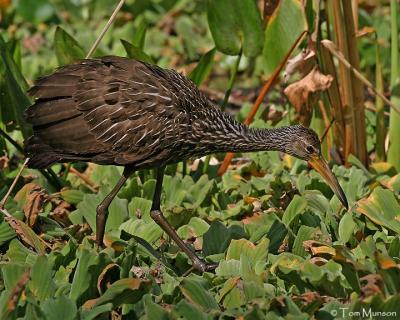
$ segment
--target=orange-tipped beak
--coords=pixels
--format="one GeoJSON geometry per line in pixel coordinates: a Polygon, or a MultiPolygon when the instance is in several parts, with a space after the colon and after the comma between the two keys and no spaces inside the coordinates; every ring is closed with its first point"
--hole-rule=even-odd
{"type": "Polygon", "coordinates": [[[314,155],[308,162],[326,181],[346,209],[348,209],[348,202],[343,190],[334,174],[333,174],[326,161],[321,156],[317,155],[314,155]]]}

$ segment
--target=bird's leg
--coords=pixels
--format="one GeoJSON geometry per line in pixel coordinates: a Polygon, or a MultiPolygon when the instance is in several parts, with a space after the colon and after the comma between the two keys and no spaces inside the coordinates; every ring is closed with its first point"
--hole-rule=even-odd
{"type": "Polygon", "coordinates": [[[121,177],[110,193],[106,196],[98,206],[96,210],[97,214],[96,215],[96,242],[99,246],[103,246],[103,241],[105,230],[105,226],[108,214],[108,209],[112,201],[118,193],[121,188],[125,183],[127,179],[131,176],[134,170],[129,167],[125,167],[123,173],[121,177]]]}
{"type": "Polygon", "coordinates": [[[218,266],[214,264],[207,264],[194,253],[189,246],[186,245],[166,219],[161,211],[160,206],[160,202],[162,187],[165,166],[157,169],[157,177],[156,184],[151,211],[151,216],[154,221],[173,239],[180,248],[182,250],[185,252],[192,262],[192,268],[202,272],[214,270],[218,266]]]}

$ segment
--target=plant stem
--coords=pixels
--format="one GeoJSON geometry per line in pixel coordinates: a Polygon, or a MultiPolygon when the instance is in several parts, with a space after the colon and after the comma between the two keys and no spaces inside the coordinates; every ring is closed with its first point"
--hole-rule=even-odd
{"type": "MultiPolygon", "coordinates": [[[[382,99],[377,96],[375,104],[376,106],[376,144],[375,148],[376,152],[376,161],[385,161],[385,139],[386,133],[385,122],[384,107],[384,103],[382,99]]],[[[380,48],[378,43],[376,40],[376,75],[375,73],[376,81],[376,87],[377,91],[382,92],[384,91],[383,76],[382,64],[380,60],[380,48]]]]}
{"type": "MultiPolygon", "coordinates": [[[[398,11],[399,9],[397,0],[391,0],[390,4],[391,20],[391,79],[390,83],[391,91],[391,102],[396,105],[400,105],[400,95],[399,90],[394,90],[399,83],[400,68],[399,61],[399,50],[398,37],[399,27],[397,23],[398,19],[398,11]]],[[[399,172],[400,168],[400,115],[396,113],[391,108],[390,112],[389,137],[388,162],[394,166],[399,172]]]]}

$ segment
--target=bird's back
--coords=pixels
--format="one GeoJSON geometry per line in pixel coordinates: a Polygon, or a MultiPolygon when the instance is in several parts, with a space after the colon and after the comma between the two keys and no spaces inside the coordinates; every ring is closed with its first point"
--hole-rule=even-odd
{"type": "Polygon", "coordinates": [[[97,59],[83,60],[75,64],[62,67],[51,75],[37,80],[29,92],[36,99],[34,104],[26,110],[27,121],[33,125],[34,135],[25,142],[26,154],[30,159],[29,166],[40,168],[45,167],[54,162],[87,161],[103,164],[132,165],[138,168],[149,167],[177,161],[195,150],[199,138],[192,126],[200,114],[220,114],[191,81],[173,70],[166,70],[159,67],[130,59],[118,57],[105,57],[97,59]]]}

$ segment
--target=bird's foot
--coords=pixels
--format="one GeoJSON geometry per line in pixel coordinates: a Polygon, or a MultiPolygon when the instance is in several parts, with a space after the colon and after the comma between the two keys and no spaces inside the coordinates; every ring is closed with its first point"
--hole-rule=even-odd
{"type": "Polygon", "coordinates": [[[218,266],[218,264],[214,263],[207,263],[200,259],[194,259],[196,260],[192,260],[192,267],[188,270],[185,272],[183,276],[187,276],[189,274],[194,271],[198,271],[202,273],[207,272],[214,271],[218,266]]]}

